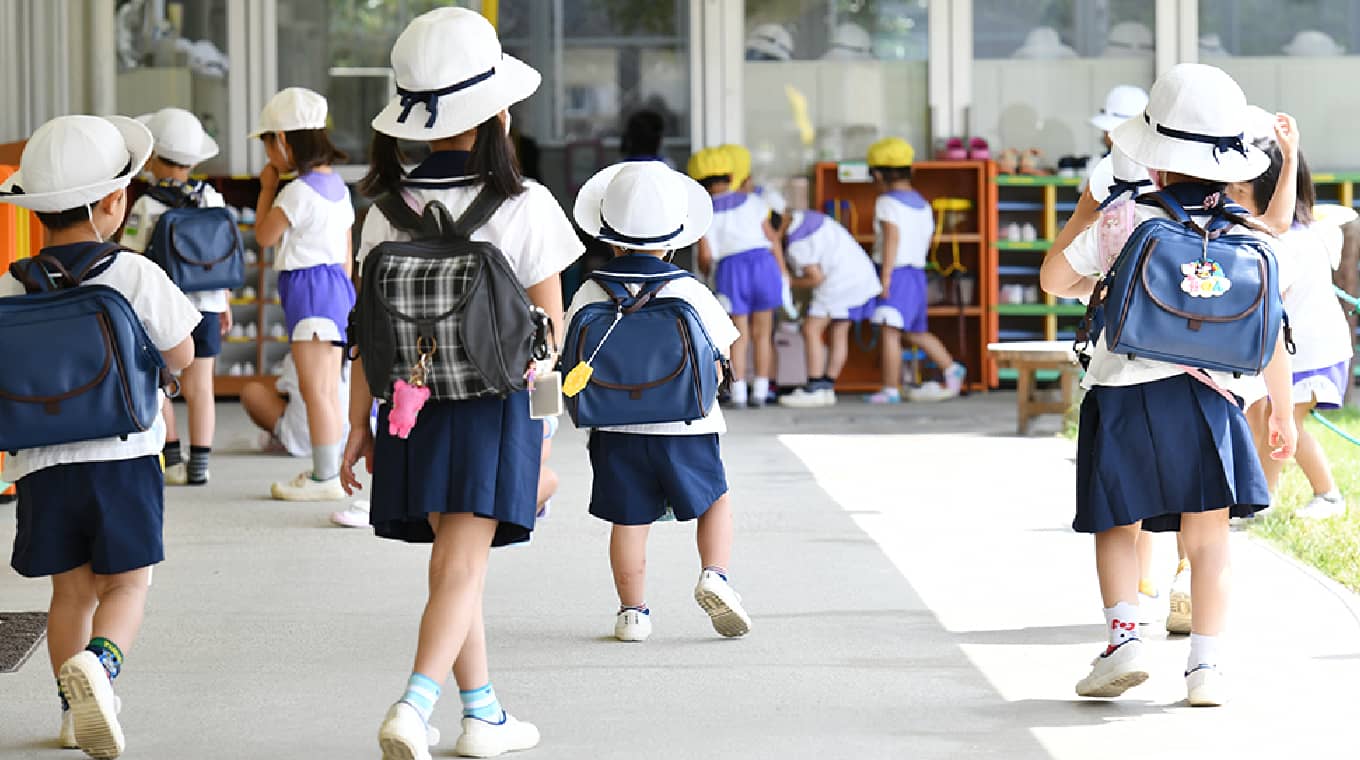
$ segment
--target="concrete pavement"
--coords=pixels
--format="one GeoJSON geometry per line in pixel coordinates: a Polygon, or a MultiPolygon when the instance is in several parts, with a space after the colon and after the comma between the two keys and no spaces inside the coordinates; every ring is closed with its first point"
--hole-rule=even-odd
{"type": "MultiPolygon", "coordinates": [[[[692,525],[663,524],[652,532],[649,588],[656,633],[645,645],[624,645],[611,639],[615,603],[607,563],[607,527],[585,514],[590,479],[582,434],[565,426],[553,457],[563,487],[530,546],[495,552],[486,600],[494,686],[509,710],[541,727],[544,744],[525,758],[1083,758],[1354,757],[1360,755],[1354,684],[1360,680],[1360,623],[1353,598],[1235,534],[1238,588],[1233,667],[1238,699],[1226,709],[1196,711],[1181,705],[1186,642],[1148,633],[1158,668],[1151,681],[1115,702],[1079,702],[1071,690],[1103,639],[1089,538],[1070,533],[1073,446],[1050,436],[1014,438],[1013,396],[993,394],[935,406],[873,408],[849,400],[830,410],[732,413],[724,447],[738,518],[733,580],[755,618],[751,637],[718,640],[690,596],[697,572],[692,525]]],[[[329,507],[269,502],[268,482],[294,474],[304,463],[247,452],[252,436],[236,408],[224,404],[210,487],[169,491],[166,562],[156,572],[146,626],[118,682],[131,758],[375,758],[377,722],[405,685],[423,599],[426,550],[328,526],[329,507]]],[[[53,746],[58,709],[44,651],[15,674],[0,675],[0,758],[70,758],[53,746]]],[[[0,571],[0,610],[44,610],[48,585],[0,571]]],[[[434,715],[446,737],[435,757],[449,753],[459,725],[451,687],[434,715]]],[[[0,546],[13,542],[12,508],[0,508],[0,546]]],[[[1175,550],[1169,538],[1159,548],[1169,581],[1175,550]]]]}

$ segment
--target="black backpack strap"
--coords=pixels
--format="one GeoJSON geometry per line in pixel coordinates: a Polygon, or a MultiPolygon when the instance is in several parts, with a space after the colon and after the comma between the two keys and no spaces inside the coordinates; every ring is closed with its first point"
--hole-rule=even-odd
{"type": "Polygon", "coordinates": [[[152,185],[145,190],[146,195],[170,208],[181,208],[189,205],[193,199],[190,194],[178,188],[156,185],[152,185]]]}
{"type": "Polygon", "coordinates": [[[486,224],[506,199],[484,185],[470,205],[454,223],[452,232],[456,236],[468,240],[474,232],[486,224]]]}
{"type": "Polygon", "coordinates": [[[382,213],[389,223],[399,230],[418,236],[424,233],[421,214],[412,209],[400,192],[387,192],[377,198],[374,204],[382,213]]]}

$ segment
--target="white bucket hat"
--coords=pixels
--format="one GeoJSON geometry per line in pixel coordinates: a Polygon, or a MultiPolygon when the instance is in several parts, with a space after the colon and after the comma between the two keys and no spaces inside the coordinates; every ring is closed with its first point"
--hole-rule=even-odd
{"type": "Polygon", "coordinates": [[[29,139],[21,155],[20,168],[0,186],[0,201],[45,213],[62,212],[91,204],[128,185],[141,170],[152,153],[153,137],[148,128],[135,119],[119,116],[100,117],[85,115],[69,115],[55,118],[39,127],[29,139]]]}
{"type": "Polygon", "coordinates": [[[1183,63],[1173,67],[1153,85],[1148,106],[1141,118],[1130,119],[1111,131],[1112,142],[1135,162],[1151,169],[1171,171],[1206,180],[1225,182],[1248,181],[1260,175],[1269,165],[1269,159],[1264,153],[1245,142],[1244,130],[1248,122],[1247,104],[1242,90],[1228,74],[1212,65],[1183,63]]]}
{"type": "Polygon", "coordinates": [[[1092,170],[1088,184],[1091,195],[1102,206],[1113,196],[1124,194],[1134,197],[1156,189],[1147,169],[1135,162],[1117,148],[1113,148],[1110,154],[1102,158],[1092,170]]]}
{"type": "Polygon", "coordinates": [[[300,87],[289,87],[277,93],[266,103],[260,115],[257,129],[250,133],[249,137],[253,139],[267,133],[322,129],[327,128],[328,106],[326,99],[321,95],[309,89],[300,87]]]}
{"type": "Polygon", "coordinates": [[[747,53],[754,53],[765,56],[772,60],[785,61],[791,60],[794,46],[793,40],[788,30],[780,24],[762,24],[753,28],[745,44],[747,53]]]}
{"type": "Polygon", "coordinates": [[[846,22],[838,25],[833,35],[830,48],[823,57],[824,60],[869,60],[874,58],[873,43],[871,36],[861,25],[851,22],[846,22]]]}
{"type": "Polygon", "coordinates": [[[371,121],[374,130],[400,139],[426,141],[451,137],[468,131],[533,94],[541,82],[541,74],[523,62],[503,52],[494,28],[481,14],[462,8],[450,7],[433,10],[414,19],[396,40],[390,57],[399,95],[371,121]]]}
{"type": "Polygon", "coordinates": [[[636,250],[676,250],[697,242],[708,230],[712,222],[713,208],[710,196],[698,182],[655,161],[633,161],[612,165],[598,172],[583,185],[576,198],[573,216],[578,225],[591,236],[621,248],[636,250]]]}
{"type": "Polygon", "coordinates": [[[1286,55],[1296,57],[1328,57],[1341,56],[1345,54],[1345,48],[1339,44],[1330,36],[1324,32],[1316,30],[1302,30],[1297,33],[1291,42],[1282,48],[1282,52],[1286,55]]]}
{"type": "Polygon", "coordinates": [[[1031,29],[1022,46],[1012,54],[1012,58],[1044,60],[1049,59],[1069,59],[1077,57],[1075,50],[1063,43],[1057,31],[1050,27],[1042,26],[1031,29]]]}
{"type": "Polygon", "coordinates": [[[1258,106],[1249,105],[1246,110],[1246,118],[1244,122],[1244,131],[1245,139],[1252,142],[1260,140],[1268,140],[1272,142],[1276,141],[1275,129],[1276,115],[1258,106]]]}
{"type": "Polygon", "coordinates": [[[1124,21],[1116,24],[1110,28],[1104,53],[1104,57],[1151,57],[1154,52],[1154,39],[1153,32],[1144,24],[1133,21],[1124,21]]]}
{"type": "Polygon", "coordinates": [[[190,112],[179,108],[164,108],[157,112],[136,117],[138,121],[147,126],[153,135],[155,155],[184,166],[194,166],[215,156],[220,152],[217,142],[205,132],[199,119],[190,112]]]}
{"type": "Polygon", "coordinates": [[[1142,114],[1148,103],[1148,94],[1140,87],[1129,85],[1117,85],[1108,92],[1103,108],[1089,120],[1091,124],[1101,130],[1107,132],[1131,118],[1142,114]]]}

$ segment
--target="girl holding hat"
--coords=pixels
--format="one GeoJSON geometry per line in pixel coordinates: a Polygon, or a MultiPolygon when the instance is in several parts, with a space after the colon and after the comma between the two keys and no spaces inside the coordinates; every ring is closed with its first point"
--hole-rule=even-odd
{"type": "MultiPolygon", "coordinates": [[[[170,485],[205,485],[209,479],[208,462],[215,431],[214,363],[221,350],[221,339],[233,325],[228,290],[185,293],[202,314],[202,321],[194,332],[194,361],[180,374],[179,383],[188,408],[190,448],[190,460],[185,464],[177,432],[173,405],[166,399],[162,409],[167,429],[167,438],[163,453],[166,483],[170,485]]],[[[167,108],[137,118],[150,129],[155,141],[155,151],[146,168],[152,175],[157,187],[188,196],[189,202],[201,208],[225,206],[224,198],[207,182],[190,180],[192,168],[218,154],[218,145],[191,112],[177,108],[167,108]]],[[[132,250],[145,252],[158,220],[170,208],[151,194],[143,194],[132,207],[120,243],[132,250]]]]}
{"type": "MultiPolygon", "coordinates": [[[[727,430],[722,412],[716,402],[708,416],[700,420],[603,428],[591,431],[589,446],[594,481],[590,513],[613,524],[609,556],[620,604],[615,622],[615,637],[622,641],[644,641],[651,633],[652,623],[645,596],[646,542],[651,525],[670,509],[679,521],[696,520],[701,573],[694,594],[719,634],[732,638],[749,632],[750,620],[727,579],[733,533],[732,511],[718,437],[727,430]]],[[[709,228],[714,212],[707,193],[698,183],[654,161],[609,166],[590,179],[579,192],[573,212],[577,223],[587,234],[613,246],[615,258],[604,270],[653,277],[674,270],[660,259],[699,240],[709,228]]],[[[715,346],[724,354],[740,335],[717,298],[696,279],[687,277],[671,281],[661,292],[662,297],[682,299],[693,306],[715,346]]],[[[588,304],[611,300],[604,289],[591,279],[574,296],[568,320],[588,304]]]]}
{"type": "Polygon", "coordinates": [[[330,142],[326,128],[328,107],[324,97],[306,88],[291,87],[276,94],[262,110],[259,128],[250,135],[262,139],[269,162],[261,173],[255,236],[261,246],[276,246],[274,265],[278,272],[278,289],[307,416],[311,441],[312,469],[287,482],[274,483],[271,490],[274,499],[297,501],[339,500],[345,496],[339,477],[344,411],[336,402],[349,314],[356,300],[351,278],[351,228],[355,217],[347,186],[331,165],[348,157],[330,142]],[[280,174],[295,171],[299,176],[279,191],[280,174]]]}
{"type": "Polygon", "coordinates": [[[874,306],[871,319],[882,328],[881,351],[883,389],[867,398],[871,404],[899,404],[903,336],[923,350],[942,372],[944,383],[938,386],[929,384],[911,393],[911,401],[938,401],[958,396],[967,374],[966,369],[956,361],[940,340],[928,331],[927,281],[925,267],[934,231],[934,218],[929,202],[911,187],[911,165],[914,159],[914,148],[902,138],[884,138],[870,147],[867,156],[870,172],[881,194],[876,201],[874,223],[876,235],[874,257],[880,268],[880,294],[874,306]]]}
{"type": "MultiPolygon", "coordinates": [[[[534,528],[544,424],[530,417],[528,391],[501,398],[426,402],[406,439],[389,434],[389,405],[381,405],[375,437],[367,421],[372,400],[359,357],[351,375],[351,429],[341,472],[347,491],[360,488],[352,467],[364,459],[373,474],[370,520],[378,537],[431,544],[429,592],[407,689],[383,720],[378,737],[385,760],[427,759],[436,734],[426,727],[451,667],[463,705],[462,732],[454,751],[483,758],[536,746],[540,732],[531,724],[514,719],[503,710],[489,681],[482,599],[490,547],[523,542],[534,528]]],[[[415,18],[396,40],[391,57],[400,96],[375,117],[371,167],[360,188],[369,195],[400,194],[414,210],[438,200],[457,218],[484,189],[500,197],[500,206],[472,238],[496,245],[533,302],[551,316],[561,336],[562,303],[559,276],[584,250],[573,227],[547,188],[521,177],[508,136],[509,107],[531,96],[542,80],[537,71],[503,52],[493,26],[478,13],[459,8],[439,8],[415,18]],[[427,141],[432,153],[407,175],[397,140],[427,141]]],[[[407,239],[374,206],[365,218],[358,255],[360,261],[381,242],[407,239]]]]}
{"type": "Polygon", "coordinates": [[[742,336],[732,348],[733,380],[730,402],[735,406],[762,407],[768,400],[773,357],[773,312],[783,304],[787,271],[779,248],[778,235],[770,223],[770,208],[763,200],[740,190],[739,182],[749,175],[749,153],[744,173],[736,164],[732,152],[724,147],[703,149],[690,158],[689,176],[700,182],[712,196],[713,216],[712,226],[699,242],[698,261],[700,270],[711,276],[719,299],[732,318],[742,336]],[[754,378],[749,395],[746,381],[748,350],[754,354],[754,378]]]}
{"type": "MultiPolygon", "coordinates": [[[[1194,572],[1191,582],[1193,605],[1190,650],[1185,676],[1190,705],[1223,705],[1230,693],[1224,678],[1221,636],[1227,623],[1229,516],[1249,516],[1268,507],[1271,498],[1239,399],[1259,396],[1262,379],[1274,406],[1269,422],[1273,458],[1292,456],[1297,434],[1290,408],[1290,358],[1280,334],[1274,356],[1261,377],[1234,378],[1230,373],[1193,372],[1174,364],[1113,354],[1098,340],[1083,385],[1089,390],[1082,404],[1078,445],[1076,530],[1095,535],[1097,569],[1109,643],[1076,688],[1080,696],[1114,697],[1149,677],[1139,633],[1137,537],[1140,531],[1178,531],[1194,572]]],[[[1242,141],[1247,108],[1241,89],[1224,71],[1201,64],[1180,64],[1156,81],[1144,117],[1129,120],[1112,130],[1113,145],[1155,175],[1160,186],[1202,224],[1214,216],[1234,223],[1228,232],[1269,237],[1240,207],[1226,203],[1225,184],[1253,180],[1270,166],[1266,154],[1242,141]]],[[[1083,202],[1045,258],[1040,275],[1045,290],[1062,297],[1088,297],[1103,272],[1091,203],[1083,202]]],[[[1137,205],[1137,221],[1166,216],[1159,206],[1137,205]]]]}

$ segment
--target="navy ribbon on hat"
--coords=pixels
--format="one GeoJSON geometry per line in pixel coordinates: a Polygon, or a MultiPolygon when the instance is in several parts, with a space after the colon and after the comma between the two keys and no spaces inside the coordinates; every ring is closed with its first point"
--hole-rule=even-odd
{"type": "MultiPolygon", "coordinates": [[[[1243,158],[1247,158],[1247,151],[1243,139],[1244,133],[1228,136],[1215,136],[1178,130],[1156,123],[1155,128],[1158,133],[1171,138],[1202,143],[1214,146],[1213,154],[1216,162],[1219,162],[1219,154],[1231,151],[1235,151],[1241,154],[1243,158]]],[[[1152,124],[1149,116],[1145,111],[1144,116],[1145,122],[1152,124]]]]}
{"type": "Polygon", "coordinates": [[[664,235],[652,237],[638,237],[627,235],[616,230],[601,216],[601,228],[596,237],[602,240],[632,245],[645,245],[665,243],[675,239],[685,230],[683,224],[672,232],[664,235]]]}
{"type": "Polygon", "coordinates": [[[1099,210],[1103,210],[1123,195],[1127,194],[1131,197],[1137,197],[1140,188],[1153,185],[1152,181],[1147,179],[1135,181],[1123,180],[1115,177],[1113,182],[1108,187],[1108,193],[1105,200],[1098,206],[1099,210]]]}
{"type": "Polygon", "coordinates": [[[415,105],[424,104],[429,114],[424,128],[429,129],[434,127],[438,114],[438,102],[439,98],[468,88],[492,77],[496,71],[495,66],[483,73],[438,90],[426,90],[422,91],[408,90],[399,86],[397,90],[402,108],[401,112],[397,119],[397,123],[404,123],[415,105]]]}

